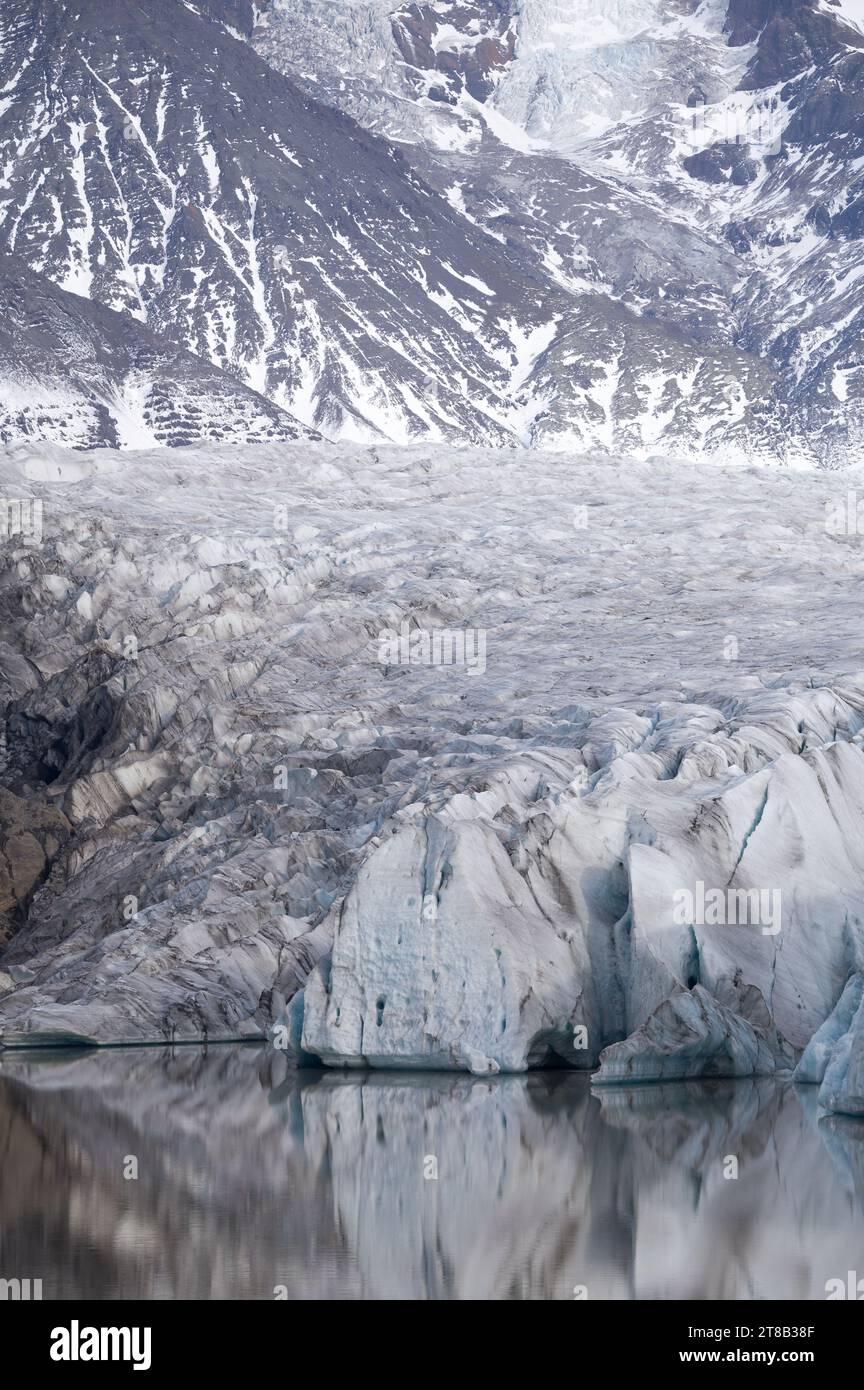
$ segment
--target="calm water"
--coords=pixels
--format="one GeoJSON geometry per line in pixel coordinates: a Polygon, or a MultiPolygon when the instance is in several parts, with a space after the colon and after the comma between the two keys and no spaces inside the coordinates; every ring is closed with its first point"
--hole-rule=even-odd
{"type": "Polygon", "coordinates": [[[564,1072],[478,1081],[465,1076],[295,1073],[274,1089],[254,1048],[44,1055],[7,1053],[0,1061],[0,1278],[42,1278],[44,1298],[272,1299],[277,1288],[291,1298],[572,1299],[578,1285],[593,1299],[664,1298],[824,1298],[826,1280],[864,1269],[864,1124],[819,1118],[813,1091],[767,1081],[653,1086],[593,1094],[586,1078],[564,1072]],[[738,1161],[738,1179],[723,1177],[730,1157],[738,1161]]]}

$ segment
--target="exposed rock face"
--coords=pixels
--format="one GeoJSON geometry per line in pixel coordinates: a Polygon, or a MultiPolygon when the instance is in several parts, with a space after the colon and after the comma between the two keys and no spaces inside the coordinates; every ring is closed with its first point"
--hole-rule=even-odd
{"type": "Polygon", "coordinates": [[[864,48],[864,41],[860,29],[849,25],[839,3],[833,8],[819,0],[729,0],[725,27],[731,46],[743,46],[755,43],[756,51],[749,67],[745,86],[752,88],[768,87],[794,78],[804,71],[829,61],[838,55],[850,43],[864,48]]]}
{"type": "MultiPolygon", "coordinates": [[[[864,311],[856,245],[860,233],[864,20],[854,0],[535,0],[516,0],[511,22],[516,44],[481,101],[455,83],[432,92],[426,67],[407,67],[386,23],[391,7],[383,0],[366,0],[343,11],[324,0],[277,1],[251,40],[269,61],[358,118],[410,146],[411,159],[457,208],[550,273],[569,298],[554,340],[543,348],[528,377],[531,407],[522,438],[536,448],[602,448],[641,455],[655,445],[681,456],[727,449],[740,457],[811,458],[833,468],[858,458],[864,434],[864,371],[860,350],[864,311]]],[[[474,51],[476,7],[453,4],[434,54],[438,66],[474,51]]],[[[410,7],[417,26],[425,9],[410,7]]]]}
{"type": "Polygon", "coordinates": [[[421,72],[436,71],[442,80],[425,88],[430,99],[457,101],[463,89],[479,102],[485,100],[494,88],[496,80],[514,56],[516,40],[515,22],[516,0],[457,0],[449,4],[410,3],[395,11],[391,19],[394,41],[407,64],[421,72]]]}
{"type": "Polygon", "coordinates": [[[862,970],[864,687],[847,635],[857,616],[858,538],[825,529],[838,482],[823,475],[644,467],[538,456],[529,492],[517,453],[365,450],[301,443],[179,453],[16,449],[0,469],[0,496],[40,496],[42,539],[5,539],[0,664],[5,689],[7,820],[19,854],[14,934],[0,956],[0,1021],[7,1044],[57,1034],[108,1040],[272,1035],[283,1062],[317,1057],[338,1066],[440,1067],[486,1074],[543,1065],[600,1068],[600,1081],[788,1069],[834,1009],[850,976],[862,970]]]}
{"type": "Polygon", "coordinates": [[[746,147],[733,144],[715,144],[709,149],[684,159],[684,168],[692,175],[709,183],[722,185],[728,181],[737,185],[752,183],[758,176],[758,165],[748,157],[746,147]]]}
{"type": "Polygon", "coordinates": [[[80,448],[113,447],[183,446],[210,441],[246,443],[317,436],[285,412],[232,377],[155,334],[128,314],[121,314],[64,291],[43,276],[31,272],[19,258],[0,252],[0,438],[5,444],[28,438],[80,448]]]}
{"type": "Polygon", "coordinates": [[[50,866],[69,837],[70,827],[64,815],[54,807],[16,796],[0,788],[0,947],[6,944],[20,922],[24,920],[32,895],[47,875],[50,866]]]}

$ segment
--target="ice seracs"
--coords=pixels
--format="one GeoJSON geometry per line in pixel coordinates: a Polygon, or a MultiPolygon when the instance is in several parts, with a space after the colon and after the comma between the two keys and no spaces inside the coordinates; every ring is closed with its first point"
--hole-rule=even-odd
{"type": "Polygon", "coordinates": [[[854,1116],[864,1116],[864,993],[864,975],[857,971],[850,978],[835,1008],[812,1038],[796,1070],[796,1080],[804,1083],[819,1084],[819,1103],[824,1109],[854,1116]]]}
{"type": "MultiPolygon", "coordinates": [[[[521,1070],[569,1055],[581,989],[578,955],[572,950],[563,925],[546,914],[487,819],[492,809],[480,820],[467,805],[468,819],[429,815],[396,831],[366,862],[338,918],[330,960],[317,969],[305,991],[303,1048],[328,1064],[466,1070],[479,1074],[521,1070]]],[[[501,810],[519,785],[501,780],[501,810]]]]}
{"type": "MultiPolygon", "coordinates": [[[[316,969],[306,990],[302,1047],[332,1065],[467,1067],[473,1071],[519,1070],[546,1063],[589,1066],[600,1057],[599,1082],[761,1074],[794,1066],[801,1049],[830,1013],[850,970],[862,959],[864,933],[859,906],[864,860],[856,825],[864,807],[864,752],[855,738],[861,724],[861,692],[853,692],[825,747],[806,747],[823,726],[825,694],[740,711],[741,731],[722,728],[697,742],[687,717],[659,716],[643,735],[637,721],[619,721],[632,749],[603,761],[588,790],[578,777],[562,788],[562,769],[543,768],[529,756],[505,769],[483,792],[481,806],[457,793],[432,816],[426,807],[407,808],[395,818],[388,840],[367,859],[335,922],[332,955],[316,969]],[[737,916],[684,923],[678,910],[683,886],[703,881],[734,886],[733,906],[765,900],[753,884],[776,883],[766,924],[737,916]],[[782,920],[775,915],[776,895],[783,895],[782,920]]],[[[573,773],[593,743],[590,724],[567,772],[573,773]]]]}
{"type": "Polygon", "coordinates": [[[753,985],[740,992],[731,987],[720,992],[728,999],[728,1006],[698,984],[689,990],[677,988],[627,1040],[607,1047],[601,1054],[599,1069],[593,1078],[594,1084],[619,1084],[692,1078],[762,1076],[792,1069],[796,1055],[777,1034],[762,996],[753,985]]]}

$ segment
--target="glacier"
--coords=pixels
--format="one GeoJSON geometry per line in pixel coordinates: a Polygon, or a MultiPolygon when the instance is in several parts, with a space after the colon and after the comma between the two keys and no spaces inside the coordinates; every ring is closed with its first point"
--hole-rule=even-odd
{"type": "Polygon", "coordinates": [[[600,1067],[597,1082],[763,1074],[794,1066],[796,1054],[830,1013],[862,950],[861,888],[864,854],[858,831],[864,800],[860,691],[854,691],[839,706],[829,693],[745,703],[732,733],[659,710],[646,730],[641,717],[619,720],[621,752],[598,769],[588,763],[590,786],[556,783],[535,759],[506,769],[497,786],[484,788],[484,816],[455,796],[441,811],[420,805],[367,860],[334,923],[333,953],[306,986],[302,1047],[330,1064],[466,1068],[476,1073],[519,1070],[556,1061],[600,1067]],[[765,882],[781,885],[786,914],[777,937],[751,924],[675,924],[676,888],[701,880],[746,889],[765,882]]]}
{"type": "Polygon", "coordinates": [[[852,513],[845,532],[834,523],[862,476],[759,468],[698,468],[658,456],[645,465],[596,455],[532,455],[510,451],[348,446],[301,441],[141,452],[26,444],[0,453],[0,495],[41,502],[39,535],[7,534],[0,552],[0,671],[4,710],[0,820],[0,1029],[5,1048],[46,1042],[270,1038],[273,1063],[466,1071],[481,1076],[547,1066],[583,1069],[604,1092],[624,1082],[792,1073],[820,1085],[820,1105],[853,1114],[860,1101],[860,1029],[851,1007],[864,969],[864,676],[854,644],[861,543],[852,513]],[[382,632],[484,636],[485,663],[472,668],[455,642],[437,664],[382,659],[382,632]]]}
{"type": "Polygon", "coordinates": [[[864,1116],[864,1010],[861,1005],[864,994],[864,976],[857,973],[851,976],[833,1011],[813,1036],[796,1070],[795,1076],[800,1082],[820,1085],[819,1103],[826,1110],[854,1116],[864,1116]]]}

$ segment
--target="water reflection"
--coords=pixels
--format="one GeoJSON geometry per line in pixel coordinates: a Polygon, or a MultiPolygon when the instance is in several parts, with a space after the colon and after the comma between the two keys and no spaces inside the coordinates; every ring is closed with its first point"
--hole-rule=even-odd
{"type": "Polygon", "coordinates": [[[272,1298],[277,1287],[290,1298],[570,1299],[584,1285],[590,1298],[824,1298],[826,1281],[864,1267],[864,1124],[819,1118],[814,1092],[767,1080],[592,1091],[585,1077],[563,1072],[482,1080],[450,1075],[298,1073],[273,1086],[256,1048],[137,1050],[45,1056],[6,1053],[0,1061],[0,1278],[42,1278],[44,1298],[272,1298]]]}

